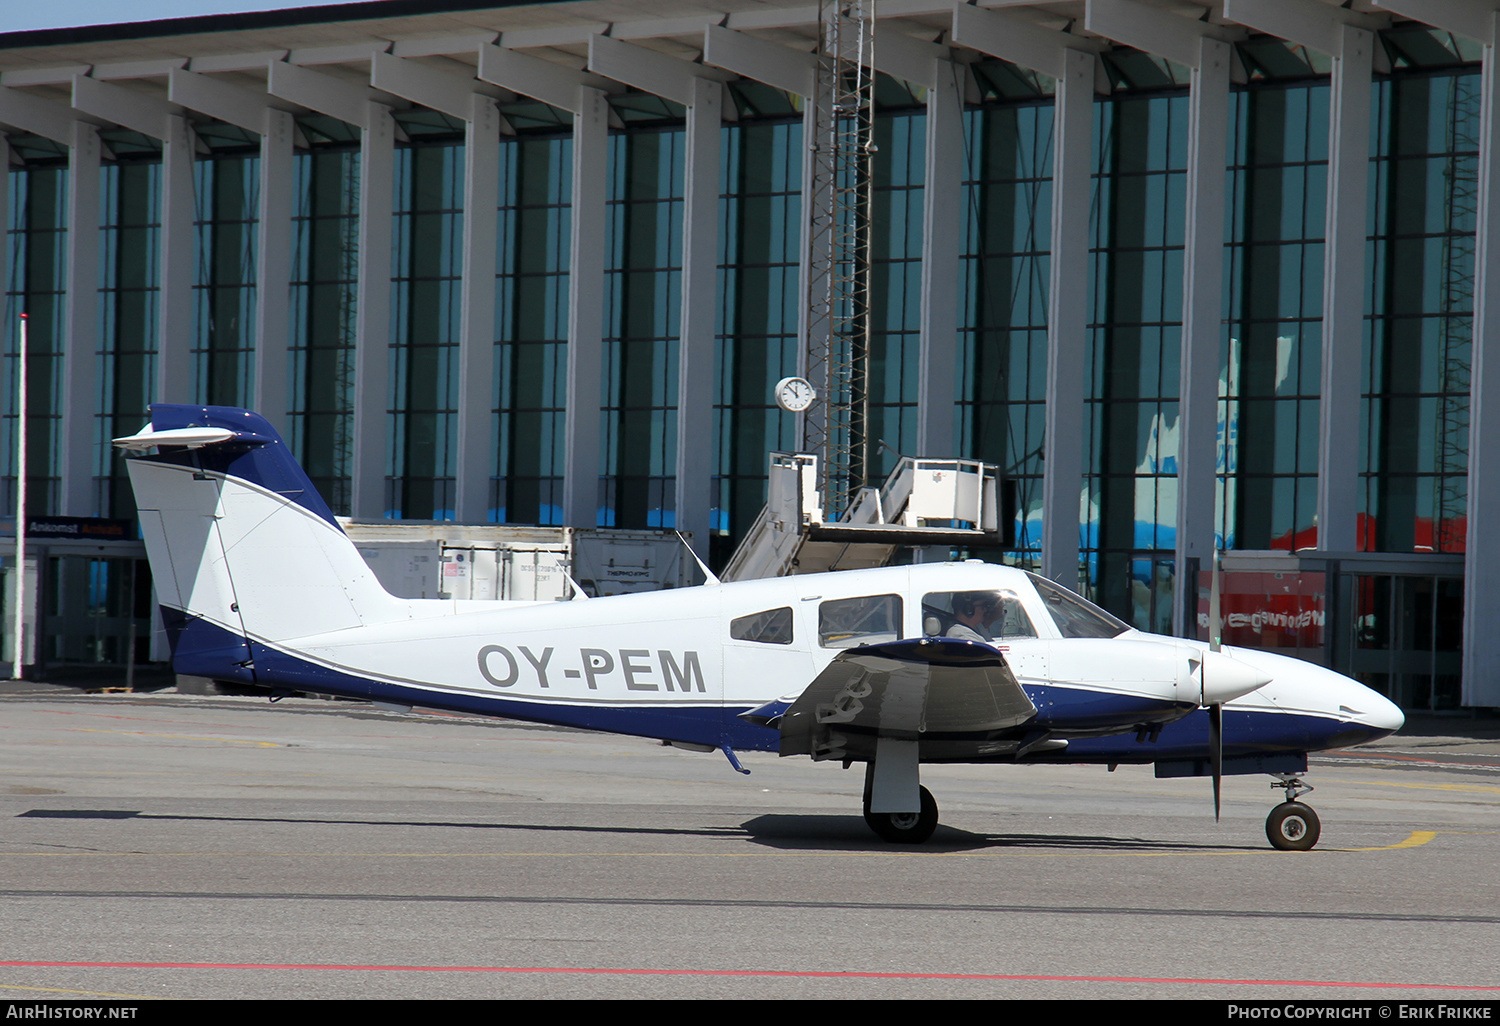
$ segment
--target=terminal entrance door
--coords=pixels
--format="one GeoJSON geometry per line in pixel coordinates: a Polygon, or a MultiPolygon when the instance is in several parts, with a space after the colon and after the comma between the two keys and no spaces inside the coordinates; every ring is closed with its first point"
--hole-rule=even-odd
{"type": "Polygon", "coordinates": [[[42,602],[44,612],[38,661],[46,666],[143,664],[148,661],[151,625],[151,581],[145,560],[131,557],[104,557],[80,555],[60,555],[47,558],[42,602]],[[134,660],[129,659],[134,644],[134,660]]]}
{"type": "Polygon", "coordinates": [[[1340,577],[1340,606],[1347,614],[1340,617],[1336,668],[1391,698],[1405,710],[1457,709],[1460,705],[1461,649],[1463,622],[1462,578],[1421,575],[1343,573],[1340,577]]]}
{"type": "MultiPolygon", "coordinates": [[[[1330,557],[1306,553],[1234,552],[1224,554],[1222,632],[1225,644],[1276,650],[1321,664],[1362,682],[1408,710],[1444,710],[1461,708],[1463,601],[1462,556],[1374,553],[1330,557]]],[[[1201,572],[1195,637],[1208,638],[1208,597],[1212,575],[1201,572]]]]}

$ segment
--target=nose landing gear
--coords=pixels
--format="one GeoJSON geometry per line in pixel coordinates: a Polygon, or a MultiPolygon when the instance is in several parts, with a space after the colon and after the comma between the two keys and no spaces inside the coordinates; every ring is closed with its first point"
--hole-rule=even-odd
{"type": "Polygon", "coordinates": [[[1270,786],[1274,788],[1282,788],[1286,795],[1285,801],[1273,808],[1266,821],[1266,833],[1271,845],[1279,850],[1304,851],[1312,849],[1320,837],[1320,821],[1314,810],[1296,800],[1300,796],[1314,789],[1292,774],[1275,774],[1280,779],[1270,786]]]}

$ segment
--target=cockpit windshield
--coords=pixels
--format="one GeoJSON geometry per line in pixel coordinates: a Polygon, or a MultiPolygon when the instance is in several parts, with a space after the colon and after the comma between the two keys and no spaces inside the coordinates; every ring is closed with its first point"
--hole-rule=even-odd
{"type": "Polygon", "coordinates": [[[1131,629],[1128,625],[1064,588],[1042,577],[1028,572],[1028,576],[1052,618],[1059,634],[1065,638],[1113,638],[1131,629]]]}

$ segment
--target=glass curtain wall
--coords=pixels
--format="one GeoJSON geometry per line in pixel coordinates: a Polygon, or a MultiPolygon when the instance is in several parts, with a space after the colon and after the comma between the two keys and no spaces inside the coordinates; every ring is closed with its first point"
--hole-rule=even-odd
{"type": "MultiPolygon", "coordinates": [[[[419,144],[414,137],[412,145],[398,148],[395,157],[395,254],[391,330],[391,379],[386,516],[393,519],[452,520],[455,506],[456,392],[461,302],[464,150],[462,144],[436,138],[419,144]]],[[[407,132],[415,137],[415,125],[406,124],[407,132]]]]}
{"type": "MultiPolygon", "coordinates": [[[[800,189],[803,157],[801,121],[743,120],[754,108],[739,92],[742,120],[726,127],[721,201],[720,274],[715,419],[717,450],[712,548],[713,564],[723,566],[766,502],[769,451],[800,448],[794,416],[778,409],[772,395],[776,382],[798,372],[798,317],[805,300],[800,290],[799,258],[802,236],[800,189]]],[[[784,94],[764,95],[754,92],[755,105],[791,107],[784,94]]]]}
{"type": "Polygon", "coordinates": [[[1045,420],[1050,229],[1052,195],[1053,107],[1043,98],[1053,89],[1051,83],[1004,62],[986,62],[973,68],[989,103],[965,113],[965,200],[962,268],[960,356],[961,453],[996,464],[1018,485],[1017,558],[1030,566],[1038,560],[1041,542],[1043,433],[1045,420]]]}
{"type": "Polygon", "coordinates": [[[606,240],[606,311],[604,347],[604,472],[601,479],[599,526],[626,528],[669,528],[675,525],[676,403],[678,370],[677,349],[680,317],[683,208],[683,129],[679,127],[637,128],[610,137],[606,240]]]}
{"type": "MultiPolygon", "coordinates": [[[[1226,262],[1228,313],[1227,348],[1220,373],[1219,542],[1225,548],[1294,550],[1316,545],[1315,514],[1318,464],[1320,370],[1329,87],[1326,80],[1289,83],[1259,81],[1230,95],[1231,147],[1227,200],[1231,219],[1226,262]]],[[[1261,45],[1248,52],[1263,57],[1270,46],[1280,47],[1279,66],[1296,61],[1296,56],[1279,43],[1261,45]]],[[[1304,77],[1313,69],[1297,62],[1304,77]]]]}
{"type": "Polygon", "coordinates": [[[1458,61],[1461,55],[1439,48],[1433,32],[1389,33],[1385,39],[1398,67],[1375,86],[1376,151],[1372,161],[1371,284],[1366,306],[1370,317],[1363,410],[1361,548],[1376,551],[1461,552],[1465,549],[1470,366],[1473,303],[1480,99],[1480,70],[1472,65],[1424,72],[1416,62],[1458,61]]]}
{"type": "Polygon", "coordinates": [[[220,155],[195,161],[197,268],[194,289],[195,338],[192,353],[194,392],[200,402],[213,405],[248,406],[252,392],[255,332],[259,183],[259,156],[242,153],[220,155]]]}
{"type": "Polygon", "coordinates": [[[337,515],[351,513],[351,456],[358,252],[359,153],[355,149],[319,147],[295,154],[295,210],[292,220],[289,359],[291,379],[289,422],[292,448],[318,490],[337,515]]]}
{"type": "Polygon", "coordinates": [[[159,150],[145,138],[124,133],[118,138],[102,133],[118,159],[102,167],[100,324],[98,358],[99,401],[96,407],[98,421],[95,476],[99,514],[133,520],[135,509],[123,462],[117,458],[109,439],[135,433],[148,418],[148,405],[154,399],[158,309],[161,214],[161,168],[159,150]]]}
{"type": "Polygon", "coordinates": [[[905,83],[880,74],[876,83],[875,153],[873,167],[868,390],[869,408],[867,425],[866,484],[879,485],[895,467],[897,454],[916,455],[922,292],[926,116],[925,109],[911,107],[920,100],[905,83]]]}
{"type": "Polygon", "coordinates": [[[45,515],[57,511],[60,474],[57,462],[57,433],[61,425],[62,332],[66,330],[66,206],[68,170],[61,166],[30,166],[12,169],[8,177],[9,222],[5,228],[9,275],[6,289],[3,368],[0,431],[0,514],[10,516],[15,509],[18,372],[18,319],[21,312],[28,315],[26,383],[28,399],[27,469],[28,505],[32,514],[45,515]]]}
{"type": "MultiPolygon", "coordinates": [[[[1138,628],[1171,633],[1173,551],[1175,546],[1179,360],[1181,334],[1188,96],[1179,91],[1167,93],[1123,93],[1095,104],[1096,201],[1092,217],[1087,404],[1088,432],[1086,553],[1089,581],[1096,601],[1138,628]]],[[[1111,76],[1149,82],[1178,72],[1142,55],[1133,55],[1127,65],[1110,65],[1111,76]]]]}
{"type": "Polygon", "coordinates": [[[490,520],[506,524],[561,525],[570,290],[572,141],[568,135],[507,136],[500,144],[499,266],[497,273],[497,405],[494,412],[497,444],[496,476],[491,481],[490,520]]]}

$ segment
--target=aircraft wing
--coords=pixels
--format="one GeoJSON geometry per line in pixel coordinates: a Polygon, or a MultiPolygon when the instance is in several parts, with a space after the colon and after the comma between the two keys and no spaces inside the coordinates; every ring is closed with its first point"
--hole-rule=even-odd
{"type": "Polygon", "coordinates": [[[866,646],[841,652],[784,711],[767,708],[751,711],[745,718],[779,727],[781,734],[780,755],[808,755],[821,759],[866,755],[879,737],[936,742],[959,740],[977,741],[1023,724],[1036,715],[1036,708],[1019,684],[1000,651],[985,643],[943,638],[930,638],[866,646]]]}

